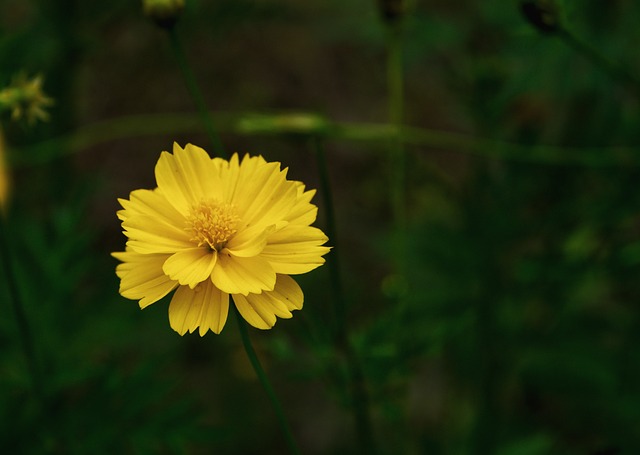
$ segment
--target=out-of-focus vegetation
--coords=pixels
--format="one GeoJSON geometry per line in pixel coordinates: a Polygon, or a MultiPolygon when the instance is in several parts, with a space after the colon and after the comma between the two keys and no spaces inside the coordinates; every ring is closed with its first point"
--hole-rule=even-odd
{"type": "MultiPolygon", "coordinates": [[[[520,2],[414,0],[401,22],[405,124],[416,129],[406,130],[406,223],[393,222],[393,132],[388,126],[387,43],[390,36],[374,0],[276,1],[189,1],[177,29],[228,150],[261,154],[290,167],[290,176],[316,188],[320,184],[311,135],[326,148],[337,222],[334,254],[340,254],[350,336],[364,373],[378,452],[391,454],[496,455],[640,454],[640,98],[638,53],[640,4],[629,1],[556,1],[570,35],[538,31],[522,13],[520,2]]],[[[153,164],[174,140],[209,147],[163,31],[144,18],[140,4],[130,1],[0,0],[0,87],[8,86],[16,74],[43,75],[43,91],[54,100],[47,123],[14,122],[5,110],[1,119],[12,177],[11,199],[5,220],[12,269],[30,329],[38,380],[35,384],[11,296],[6,262],[0,263],[0,445],[3,453],[30,454],[286,453],[273,413],[243,353],[236,325],[231,320],[221,335],[179,337],[168,327],[166,298],[141,312],[136,303],[119,297],[111,251],[122,250],[125,241],[116,218],[117,200],[134,189],[154,187],[153,164]]],[[[250,332],[305,454],[357,453],[357,436],[351,418],[348,373],[340,365],[331,339],[334,307],[327,266],[300,278],[306,307],[268,332],[250,332]]],[[[328,202],[316,196],[323,228],[328,202]]]]}

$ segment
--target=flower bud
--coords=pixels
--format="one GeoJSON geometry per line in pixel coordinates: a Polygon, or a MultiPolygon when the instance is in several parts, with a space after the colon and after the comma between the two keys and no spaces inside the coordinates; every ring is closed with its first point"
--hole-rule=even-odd
{"type": "Polygon", "coordinates": [[[390,24],[394,23],[403,18],[406,13],[408,9],[409,0],[378,0],[379,9],[383,19],[386,23],[390,24]]]}
{"type": "Polygon", "coordinates": [[[521,12],[531,25],[532,25],[541,32],[550,34],[558,32],[562,28],[558,6],[554,0],[529,0],[521,3],[521,12]]]}
{"type": "Polygon", "coordinates": [[[173,27],[182,13],[185,4],[184,0],[143,0],[143,5],[144,13],[158,25],[163,28],[169,29],[173,27]]]}
{"type": "Polygon", "coordinates": [[[0,110],[10,110],[12,119],[17,121],[24,119],[30,124],[34,123],[38,120],[47,121],[50,115],[43,109],[53,104],[53,100],[45,95],[42,90],[42,85],[43,79],[40,75],[36,76],[32,79],[28,79],[24,73],[19,73],[13,80],[10,86],[5,88],[0,91],[0,110]]]}

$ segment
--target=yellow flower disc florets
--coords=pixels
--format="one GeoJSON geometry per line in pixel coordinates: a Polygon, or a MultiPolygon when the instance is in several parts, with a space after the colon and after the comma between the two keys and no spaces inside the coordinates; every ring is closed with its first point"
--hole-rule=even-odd
{"type": "Polygon", "coordinates": [[[194,206],[187,218],[187,225],[186,229],[192,236],[191,241],[196,242],[198,246],[207,246],[212,250],[220,251],[237,231],[240,220],[233,205],[213,200],[205,200],[194,206]]]}

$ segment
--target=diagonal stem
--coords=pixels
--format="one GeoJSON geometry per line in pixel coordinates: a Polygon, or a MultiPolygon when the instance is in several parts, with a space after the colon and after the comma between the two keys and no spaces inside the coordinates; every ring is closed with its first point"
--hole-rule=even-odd
{"type": "Polygon", "coordinates": [[[218,134],[213,120],[207,107],[192,70],[187,58],[179,36],[174,25],[168,31],[172,50],[176,59],[186,85],[192,99],[195,103],[213,148],[213,153],[222,157],[226,157],[226,153],[222,142],[218,134]]]}
{"type": "Polygon", "coordinates": [[[252,366],[272,405],[291,454],[295,455],[299,455],[300,453],[281,405],[257,356],[251,342],[247,328],[247,324],[240,314],[235,305],[232,305],[233,311],[236,316],[244,348],[252,366]]]}
{"type": "Polygon", "coordinates": [[[362,454],[370,455],[375,453],[375,445],[373,435],[369,396],[367,391],[364,373],[356,352],[351,344],[347,334],[345,293],[340,273],[339,258],[339,251],[337,247],[337,240],[335,216],[333,205],[332,192],[323,144],[321,138],[316,137],[312,138],[318,166],[320,181],[320,189],[325,205],[325,212],[327,228],[327,234],[333,243],[333,250],[327,259],[331,283],[334,293],[335,328],[334,341],[348,371],[350,392],[352,403],[352,408],[360,450],[362,454]]]}
{"type": "Polygon", "coordinates": [[[388,106],[389,121],[395,131],[395,135],[392,139],[390,151],[391,187],[391,197],[397,265],[397,272],[401,279],[405,279],[406,269],[406,209],[405,204],[406,196],[405,186],[406,164],[406,154],[401,135],[404,113],[404,92],[402,46],[402,35],[401,24],[393,24],[388,26],[387,49],[387,60],[386,64],[387,72],[388,106]]]}
{"type": "Polygon", "coordinates": [[[0,213],[0,254],[3,268],[7,278],[8,290],[14,311],[27,364],[32,381],[32,385],[36,398],[44,408],[45,407],[44,396],[40,372],[36,356],[32,334],[21,296],[18,287],[16,278],[13,267],[5,218],[0,213]]]}
{"type": "Polygon", "coordinates": [[[640,79],[626,67],[613,61],[582,39],[571,30],[564,26],[558,30],[558,36],[570,47],[590,60],[594,65],[614,79],[622,83],[637,96],[640,96],[640,79]]]}

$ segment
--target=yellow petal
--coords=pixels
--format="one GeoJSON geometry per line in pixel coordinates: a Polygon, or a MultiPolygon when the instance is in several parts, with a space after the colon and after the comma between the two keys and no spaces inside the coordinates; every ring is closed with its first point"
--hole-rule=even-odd
{"type": "Polygon", "coordinates": [[[276,273],[287,274],[299,274],[308,272],[322,265],[326,261],[321,257],[330,251],[329,247],[322,246],[328,239],[321,230],[309,226],[289,225],[272,233],[269,237],[261,256],[270,262],[276,273]]]}
{"type": "Polygon", "coordinates": [[[216,333],[220,333],[224,326],[228,315],[228,294],[222,292],[209,282],[204,282],[194,289],[184,286],[179,287],[174,295],[169,307],[169,314],[170,326],[182,336],[188,331],[192,333],[199,327],[199,332],[202,337],[210,329],[216,333]]]}
{"type": "Polygon", "coordinates": [[[237,208],[241,219],[249,226],[256,225],[266,226],[275,224],[285,219],[295,205],[297,194],[297,189],[294,182],[286,180],[286,171],[280,171],[279,163],[266,163],[263,158],[245,156],[240,166],[240,172],[238,177],[237,190],[233,196],[232,202],[237,208]]]}
{"type": "Polygon", "coordinates": [[[229,294],[223,292],[216,288],[210,281],[202,284],[207,286],[210,291],[209,304],[203,308],[202,315],[200,322],[200,328],[199,332],[200,336],[204,336],[208,329],[211,329],[214,333],[219,334],[222,330],[225,324],[228,315],[229,305],[229,294]]]}
{"type": "Polygon", "coordinates": [[[184,229],[185,218],[176,211],[162,194],[156,190],[138,190],[131,192],[129,200],[121,199],[119,200],[124,209],[118,212],[118,217],[123,221],[122,225],[129,240],[129,246],[141,253],[171,253],[181,249],[193,246],[189,241],[189,236],[184,229]]]}
{"type": "Polygon", "coordinates": [[[175,253],[167,259],[162,268],[165,274],[177,281],[182,285],[187,285],[193,289],[199,283],[203,281],[208,280],[217,261],[217,252],[206,249],[201,247],[188,249],[175,253]]]}
{"type": "Polygon", "coordinates": [[[184,249],[193,248],[193,242],[190,241],[189,235],[186,231],[155,217],[147,215],[134,215],[123,221],[122,225],[125,230],[124,233],[128,238],[127,246],[136,252],[144,254],[155,253],[173,253],[184,249]]]}
{"type": "Polygon", "coordinates": [[[129,251],[127,252],[112,253],[112,255],[123,262],[116,267],[116,273],[120,277],[121,281],[119,292],[123,297],[134,300],[139,300],[140,307],[144,308],[162,298],[178,286],[177,282],[173,280],[164,273],[162,269],[162,265],[169,256],[165,254],[152,255],[144,255],[129,251]]]}
{"type": "Polygon", "coordinates": [[[261,329],[269,329],[276,323],[277,317],[284,318],[292,318],[291,310],[301,309],[303,305],[303,294],[299,286],[293,279],[286,275],[278,275],[276,285],[274,291],[266,291],[260,294],[250,294],[246,296],[240,295],[232,295],[237,308],[245,320],[254,327],[261,329]]]}
{"type": "Polygon", "coordinates": [[[295,182],[297,187],[297,199],[295,205],[292,210],[287,216],[286,220],[291,224],[295,224],[308,226],[316,220],[318,209],[315,205],[310,203],[311,200],[317,191],[314,190],[304,191],[305,187],[301,182],[295,182]]]}
{"type": "Polygon", "coordinates": [[[234,294],[233,299],[237,309],[245,320],[251,325],[256,328],[264,330],[269,329],[276,323],[276,317],[272,312],[267,311],[261,306],[255,307],[242,295],[238,294],[234,294]]]}
{"type": "Polygon", "coordinates": [[[189,145],[184,149],[174,143],[173,155],[163,151],[155,169],[155,175],[159,190],[165,195],[167,199],[181,214],[186,215],[194,204],[206,198],[216,198],[220,193],[216,189],[218,169],[206,152],[201,148],[189,145]]]}
{"type": "Polygon", "coordinates": [[[286,306],[289,311],[302,309],[304,300],[304,295],[299,285],[294,279],[287,275],[278,274],[275,289],[267,293],[272,297],[272,298],[281,302],[286,306]]]}
{"type": "Polygon", "coordinates": [[[246,228],[235,234],[228,242],[224,251],[239,257],[251,257],[259,255],[266,245],[268,236],[275,230],[275,226],[269,226],[265,228],[263,225],[246,228]]]}
{"type": "Polygon", "coordinates": [[[168,224],[171,224],[179,228],[183,227],[185,221],[184,217],[171,205],[163,194],[157,188],[154,190],[136,190],[131,192],[129,200],[123,199],[118,200],[124,209],[118,212],[118,216],[123,221],[132,216],[139,215],[148,215],[159,219],[168,224]]]}
{"type": "Polygon", "coordinates": [[[276,275],[268,261],[258,256],[246,258],[233,256],[228,253],[222,253],[218,255],[218,261],[213,270],[211,277],[213,284],[221,290],[230,294],[241,294],[246,295],[250,293],[260,293],[265,290],[273,290],[276,279],[276,275]]]}

